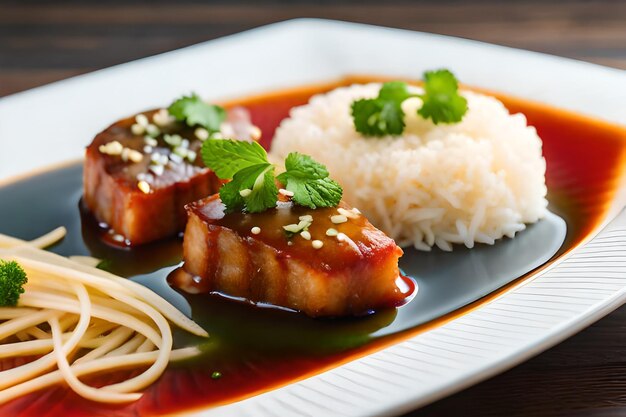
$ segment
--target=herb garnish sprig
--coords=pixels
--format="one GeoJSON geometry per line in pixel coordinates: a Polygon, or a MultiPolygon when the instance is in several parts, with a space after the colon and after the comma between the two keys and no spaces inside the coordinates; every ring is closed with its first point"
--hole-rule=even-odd
{"type": "Polygon", "coordinates": [[[194,93],[190,96],[183,96],[172,103],[168,108],[169,114],[179,121],[184,122],[190,127],[199,126],[205,128],[211,133],[219,132],[221,123],[226,119],[226,110],[220,106],[209,104],[203,101],[197,94],[194,93]]]}
{"type": "Polygon", "coordinates": [[[458,93],[458,81],[450,71],[444,69],[435,71],[428,71],[424,73],[424,94],[413,94],[409,92],[407,83],[399,81],[393,81],[384,83],[376,98],[368,99],[362,99],[354,101],[351,108],[354,125],[356,130],[366,136],[373,136],[398,135],[403,133],[405,127],[404,118],[405,114],[401,106],[402,102],[411,97],[420,97],[423,103],[422,107],[416,112],[425,119],[431,119],[435,124],[444,123],[448,124],[460,122],[467,110],[467,100],[458,93]]]}
{"type": "Polygon", "coordinates": [[[16,306],[19,298],[22,293],[24,293],[24,286],[27,282],[27,277],[25,272],[17,262],[0,260],[0,307],[9,307],[16,306]]]}
{"type": "Polygon", "coordinates": [[[308,156],[294,152],[289,154],[285,161],[286,171],[275,177],[275,166],[268,161],[266,151],[256,142],[237,141],[228,139],[210,139],[203,143],[201,153],[205,165],[212,170],[221,179],[231,181],[222,186],[219,192],[221,200],[225,204],[227,212],[245,210],[251,213],[261,212],[275,207],[278,200],[277,180],[293,193],[292,201],[296,204],[314,209],[320,207],[334,207],[340,202],[343,190],[340,185],[330,178],[326,167],[308,156]]]}

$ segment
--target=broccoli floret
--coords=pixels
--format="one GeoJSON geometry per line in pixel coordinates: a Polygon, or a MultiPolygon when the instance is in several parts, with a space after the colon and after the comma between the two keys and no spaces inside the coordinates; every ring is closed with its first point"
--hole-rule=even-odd
{"type": "Polygon", "coordinates": [[[25,292],[23,287],[27,281],[27,277],[25,272],[21,266],[15,261],[6,261],[0,260],[0,306],[5,307],[16,306],[20,295],[25,292]]]}

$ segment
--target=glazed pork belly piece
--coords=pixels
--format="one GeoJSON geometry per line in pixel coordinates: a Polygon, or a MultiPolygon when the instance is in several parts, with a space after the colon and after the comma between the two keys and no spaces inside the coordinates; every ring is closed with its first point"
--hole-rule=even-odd
{"type": "MultiPolygon", "coordinates": [[[[83,173],[84,187],[83,202],[99,222],[106,224],[111,234],[127,245],[143,244],[183,232],[187,218],[184,205],[217,192],[221,183],[212,171],[204,167],[199,155],[202,141],[209,136],[205,129],[188,127],[174,121],[165,109],[148,112],[118,121],[97,135],[91,144],[87,147],[83,173]]],[[[222,132],[230,137],[245,140],[258,139],[260,132],[252,125],[246,109],[238,108],[230,111],[222,132]]]]}
{"type": "Polygon", "coordinates": [[[283,201],[278,203],[276,208],[253,214],[241,212],[226,213],[218,194],[187,206],[189,218],[184,237],[184,273],[175,275],[173,285],[192,293],[215,292],[259,303],[267,303],[300,311],[312,317],[358,315],[380,308],[401,305],[406,297],[399,273],[398,260],[402,252],[395,242],[369,223],[365,217],[342,202],[338,207],[311,209],[283,201]]]}

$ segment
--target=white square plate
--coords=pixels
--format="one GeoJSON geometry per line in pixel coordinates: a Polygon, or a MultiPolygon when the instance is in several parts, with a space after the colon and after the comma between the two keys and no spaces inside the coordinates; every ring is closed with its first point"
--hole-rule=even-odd
{"type": "MultiPolygon", "coordinates": [[[[296,20],[265,27],[84,75],[0,99],[0,181],[46,165],[81,157],[83,147],[93,135],[114,120],[141,110],[167,104],[171,98],[194,90],[206,98],[216,99],[335,79],[348,74],[374,74],[414,78],[429,68],[449,67],[465,83],[569,109],[617,123],[626,124],[626,74],[622,71],[546,55],[448,37],[355,24],[318,20],[296,20]]],[[[294,384],[228,405],[195,413],[202,416],[327,416],[331,415],[362,416],[398,414],[443,397],[511,367],[566,338],[621,305],[626,299],[626,218],[622,211],[624,199],[618,198],[605,222],[605,227],[589,241],[543,271],[494,300],[454,320],[388,348],[294,384]]]]}

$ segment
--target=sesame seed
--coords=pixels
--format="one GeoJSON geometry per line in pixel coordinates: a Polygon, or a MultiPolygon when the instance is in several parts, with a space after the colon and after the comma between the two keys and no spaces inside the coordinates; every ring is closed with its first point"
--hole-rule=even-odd
{"type": "Polygon", "coordinates": [[[142,192],[146,194],[150,193],[151,189],[149,184],[145,181],[139,181],[137,186],[142,192]]]}
{"type": "Polygon", "coordinates": [[[328,228],[326,232],[326,236],[330,236],[330,237],[339,235],[337,230],[333,228],[328,228]]]}
{"type": "Polygon", "coordinates": [[[137,163],[141,162],[142,161],[144,156],[141,152],[134,150],[130,149],[128,155],[128,157],[132,162],[137,163]]]}
{"type": "Polygon", "coordinates": [[[287,189],[282,189],[279,189],[279,193],[285,196],[289,197],[293,197],[294,195],[295,194],[291,191],[286,190],[287,189]]]}
{"type": "Polygon", "coordinates": [[[149,146],[150,145],[145,145],[143,148],[143,152],[147,154],[151,154],[153,151],[153,147],[149,146]]]}
{"type": "Polygon", "coordinates": [[[127,148],[123,148],[122,152],[121,153],[121,158],[125,163],[129,158],[129,154],[131,150],[132,149],[127,148]]]}
{"type": "Polygon", "coordinates": [[[165,154],[159,154],[159,163],[162,165],[166,165],[168,162],[168,156],[165,154]]]}
{"type": "Polygon", "coordinates": [[[187,153],[187,158],[190,162],[194,162],[197,156],[197,153],[195,151],[191,150],[190,149],[187,153]]]}
{"type": "Polygon", "coordinates": [[[337,238],[337,239],[339,242],[343,242],[343,241],[347,240],[347,235],[346,235],[343,233],[338,233],[337,238]]]}
{"type": "Polygon", "coordinates": [[[262,132],[259,127],[253,125],[249,127],[249,133],[252,140],[257,141],[261,138],[262,134],[262,132]]]}
{"type": "Polygon", "coordinates": [[[164,173],[165,167],[162,165],[150,165],[149,168],[155,175],[160,176],[164,173]]]}
{"type": "Polygon", "coordinates": [[[322,248],[324,244],[321,240],[313,240],[312,243],[313,248],[318,249],[322,248]]]}
{"type": "Polygon", "coordinates": [[[140,125],[145,127],[146,126],[149,124],[149,121],[147,117],[143,114],[138,114],[135,118],[136,123],[140,125]]]}
{"type": "Polygon", "coordinates": [[[260,234],[261,230],[260,227],[254,226],[256,227],[252,227],[251,232],[251,233],[256,235],[260,234]]]}
{"type": "Polygon", "coordinates": [[[300,234],[301,237],[307,240],[309,240],[311,239],[311,235],[310,232],[306,231],[302,231],[300,234]]]}
{"type": "Polygon", "coordinates": [[[113,156],[120,155],[123,151],[124,147],[123,146],[120,142],[117,141],[113,141],[99,147],[99,150],[101,153],[113,156]]]}
{"type": "Polygon", "coordinates": [[[348,210],[344,208],[338,208],[337,211],[342,215],[348,218],[350,218],[354,219],[359,217],[359,214],[355,212],[352,210],[348,210]]]}
{"type": "Polygon", "coordinates": [[[117,242],[124,242],[124,236],[123,236],[119,234],[113,234],[112,237],[113,240],[117,242]]]}
{"type": "Polygon", "coordinates": [[[190,142],[188,139],[183,139],[181,142],[181,147],[186,149],[189,148],[190,142]]]}
{"type": "Polygon", "coordinates": [[[150,124],[146,126],[146,132],[149,136],[154,137],[158,136],[161,133],[159,128],[155,125],[154,124],[150,124]]]}
{"type": "Polygon", "coordinates": [[[131,127],[131,132],[135,135],[140,135],[144,134],[145,130],[145,127],[139,124],[133,124],[131,127]]]}
{"type": "Polygon", "coordinates": [[[292,246],[293,244],[293,240],[292,242],[291,240],[287,242],[288,247],[289,246],[292,246]]]}
{"type": "Polygon", "coordinates": [[[151,160],[153,163],[160,164],[161,160],[161,154],[159,153],[152,153],[151,156],[151,160]]]}
{"type": "Polygon", "coordinates": [[[156,125],[161,127],[165,127],[171,124],[175,121],[174,117],[170,115],[167,109],[162,108],[153,115],[153,121],[156,125]]]}
{"type": "Polygon", "coordinates": [[[144,142],[146,145],[154,147],[158,146],[158,142],[156,139],[149,136],[144,136],[144,142]]]}
{"type": "Polygon", "coordinates": [[[251,189],[244,189],[239,191],[240,196],[246,198],[244,197],[249,197],[247,196],[251,195],[252,191],[251,189]]]}
{"type": "Polygon", "coordinates": [[[200,127],[199,127],[195,129],[194,134],[199,140],[203,141],[208,139],[209,137],[209,132],[207,129],[200,127]]]}
{"type": "Polygon", "coordinates": [[[331,222],[335,224],[339,224],[347,222],[347,220],[348,220],[346,216],[341,214],[339,215],[335,215],[331,216],[331,222]]]}

